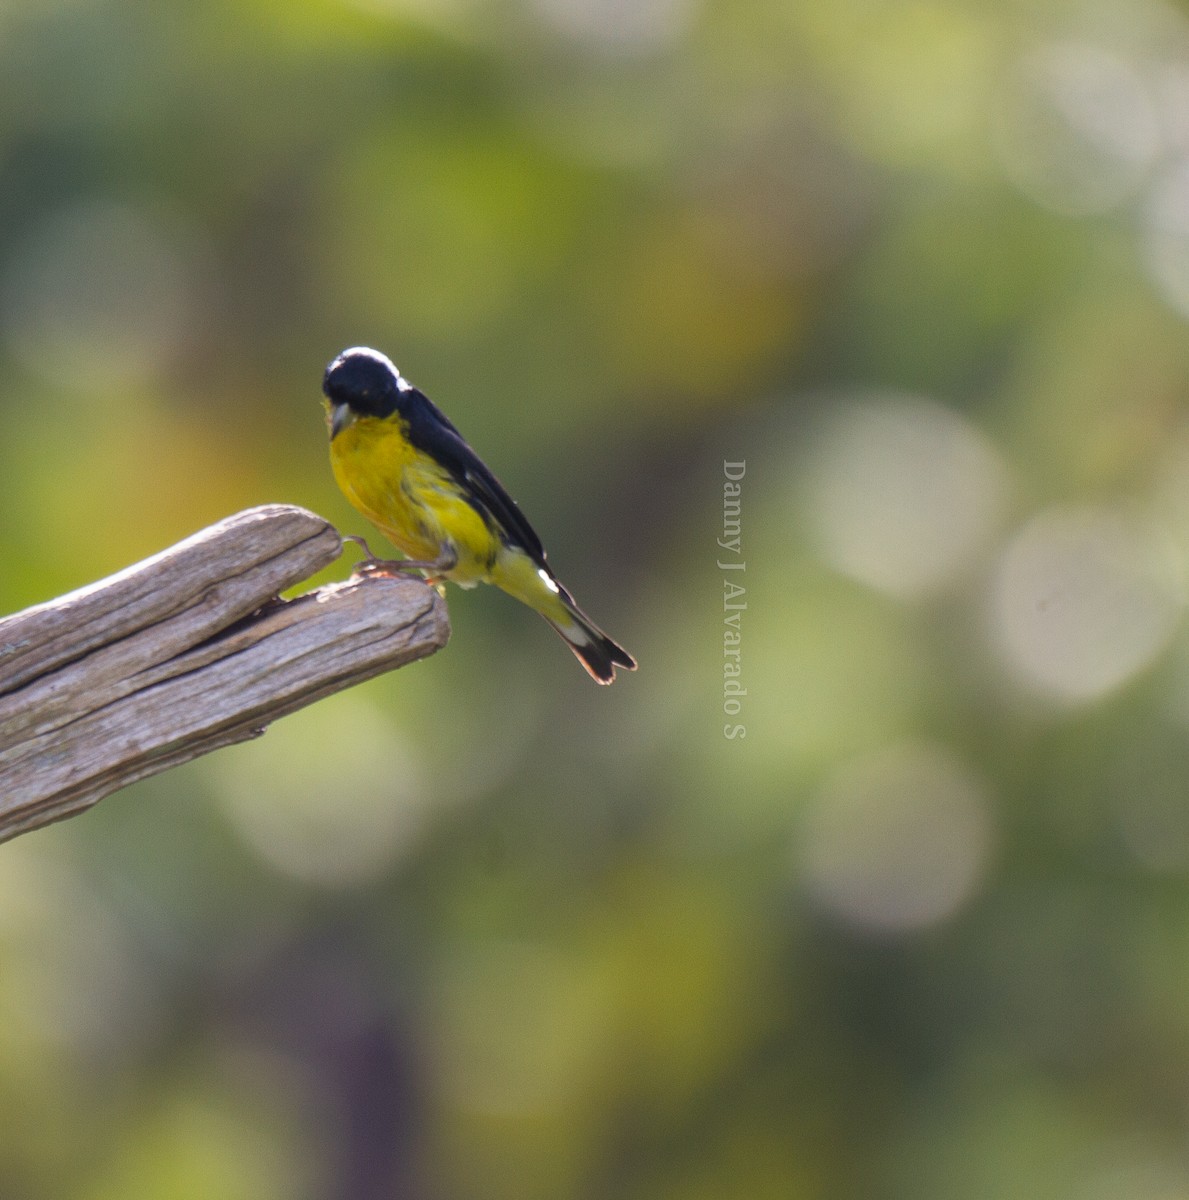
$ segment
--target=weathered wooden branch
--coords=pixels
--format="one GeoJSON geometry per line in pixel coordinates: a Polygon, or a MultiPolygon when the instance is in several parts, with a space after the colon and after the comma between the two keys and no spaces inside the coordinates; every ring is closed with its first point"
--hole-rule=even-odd
{"type": "Polygon", "coordinates": [[[285,602],[277,593],[299,583],[340,556],[343,541],[327,521],[304,509],[273,504],[239,513],[132,567],[73,593],[0,620],[0,840],[75,814],[125,785],[216,749],[261,734],[270,722],[333,692],[432,653],[446,644],[450,631],[444,603],[434,589],[417,579],[373,575],[326,586],[285,602]]]}

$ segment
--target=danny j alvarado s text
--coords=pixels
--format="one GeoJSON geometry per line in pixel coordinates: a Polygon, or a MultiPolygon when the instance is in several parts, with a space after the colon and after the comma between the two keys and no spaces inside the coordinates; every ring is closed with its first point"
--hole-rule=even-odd
{"type": "MultiPolygon", "coordinates": [[[[742,552],[742,524],[741,519],[742,483],[746,470],[746,461],[732,462],[723,460],[723,532],[717,543],[723,553],[716,564],[723,573],[723,711],[728,717],[737,718],[741,716],[747,691],[742,685],[742,618],[747,607],[746,588],[742,582],[742,574],[747,568],[742,552]]],[[[745,725],[739,721],[724,723],[723,736],[730,741],[747,737],[745,725]]]]}

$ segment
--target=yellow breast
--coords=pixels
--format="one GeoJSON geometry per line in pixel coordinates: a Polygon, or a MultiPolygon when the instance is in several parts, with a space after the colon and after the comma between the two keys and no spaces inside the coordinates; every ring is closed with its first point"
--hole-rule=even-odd
{"type": "Polygon", "coordinates": [[[458,564],[447,576],[463,586],[488,579],[500,545],[449,473],[409,443],[399,418],[382,419],[362,417],[340,432],[331,442],[330,453],[334,477],[350,503],[374,524],[406,555],[417,560],[434,559],[449,546],[457,556],[458,564]]]}

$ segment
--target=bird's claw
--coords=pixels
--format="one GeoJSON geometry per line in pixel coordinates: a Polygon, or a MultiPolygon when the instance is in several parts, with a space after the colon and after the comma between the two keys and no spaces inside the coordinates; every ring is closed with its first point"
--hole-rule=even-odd
{"type": "Polygon", "coordinates": [[[353,542],[363,550],[365,557],[354,565],[353,574],[357,576],[376,575],[390,576],[396,574],[404,565],[403,561],[397,560],[386,560],[381,558],[373,552],[364,538],[358,535],[344,534],[341,539],[345,542],[353,542]]]}
{"type": "MultiPolygon", "coordinates": [[[[423,572],[436,572],[440,575],[452,569],[457,562],[457,554],[449,552],[432,561],[393,560],[381,558],[374,554],[365,539],[358,535],[342,535],[342,541],[351,541],[361,547],[366,557],[354,565],[353,573],[357,576],[372,576],[392,577],[423,572]]],[[[426,581],[435,584],[438,579],[431,573],[426,581]]]]}

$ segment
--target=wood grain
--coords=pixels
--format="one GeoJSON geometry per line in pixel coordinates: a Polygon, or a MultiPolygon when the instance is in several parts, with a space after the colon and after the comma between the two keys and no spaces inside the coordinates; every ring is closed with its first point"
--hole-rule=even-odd
{"type": "Polygon", "coordinates": [[[79,812],[123,786],[229,744],[259,735],[274,720],[333,692],[432,653],[446,644],[450,631],[445,605],[436,591],[419,579],[372,575],[326,586],[286,602],[276,597],[338,558],[343,544],[334,526],[309,511],[274,504],[239,513],[120,573],[59,598],[0,620],[0,840],[79,812]]]}

